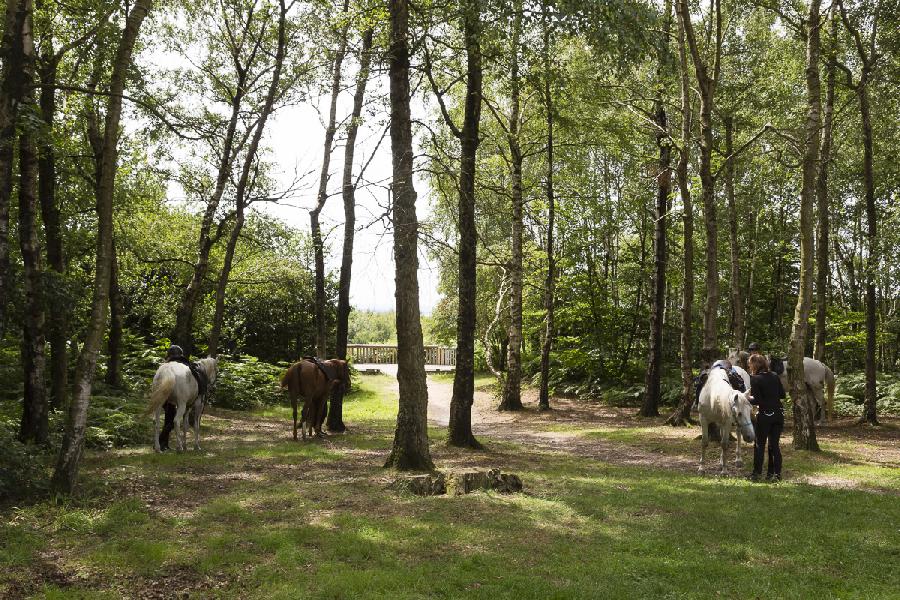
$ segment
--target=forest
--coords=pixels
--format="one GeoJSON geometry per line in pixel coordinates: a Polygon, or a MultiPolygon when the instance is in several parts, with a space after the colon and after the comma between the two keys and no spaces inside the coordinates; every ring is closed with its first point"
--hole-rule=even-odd
{"type": "Polygon", "coordinates": [[[176,591],[211,596],[410,597],[639,597],[809,593],[814,588],[839,596],[888,597],[890,577],[873,568],[899,542],[896,531],[872,530],[865,514],[896,519],[900,477],[900,320],[900,165],[895,156],[900,118],[900,0],[6,0],[0,42],[0,568],[0,597],[167,597],[176,591]],[[753,343],[785,362],[785,483],[779,488],[746,487],[740,457],[726,481],[696,475],[699,373],[753,343]],[[288,367],[305,356],[348,361],[348,343],[396,346],[396,370],[358,373],[328,397],[327,435],[291,442],[288,367]],[[148,399],[173,344],[193,359],[216,358],[208,393],[195,391],[197,430],[203,413],[203,450],[158,453],[148,399]],[[384,485],[385,480],[490,466],[522,474],[526,493],[459,496],[439,505],[384,485]],[[742,536],[733,549],[709,549],[694,520],[714,533],[730,531],[728,505],[748,499],[791,504],[776,522],[742,536]],[[674,574],[675,537],[692,543],[686,562],[730,552],[736,570],[674,574]],[[762,588],[756,548],[777,531],[787,531],[775,554],[789,565],[776,587],[762,588]],[[820,361],[836,380],[833,411],[821,414],[804,357],[820,361]],[[468,533],[449,524],[463,514],[480,514],[478,559],[456,556],[468,533]],[[603,585],[569,565],[555,578],[555,559],[582,543],[603,585]],[[802,544],[824,507],[842,507],[847,523],[809,544],[802,544]],[[455,350],[453,374],[426,373],[425,345],[455,350]],[[693,494],[723,506],[709,516],[681,513],[693,494]],[[845,559],[836,573],[810,563],[818,550],[845,559]],[[320,578],[377,557],[376,564],[326,584],[320,578]],[[395,564],[425,552],[425,565],[406,573],[395,564]],[[873,561],[860,566],[847,553],[863,543],[873,561]],[[548,551],[522,563],[534,535],[548,551]],[[155,525],[199,534],[197,546],[155,525]],[[428,555],[425,528],[445,546],[428,555]],[[288,511],[301,512],[309,530],[290,523],[288,511]],[[389,264],[374,257],[389,246],[389,264]],[[389,297],[391,312],[373,308],[389,297]]]}

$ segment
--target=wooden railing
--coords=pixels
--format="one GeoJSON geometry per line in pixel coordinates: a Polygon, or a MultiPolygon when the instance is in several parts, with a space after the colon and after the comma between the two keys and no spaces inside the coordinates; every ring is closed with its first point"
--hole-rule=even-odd
{"type": "MultiPolygon", "coordinates": [[[[366,344],[348,344],[347,349],[347,354],[355,364],[397,364],[397,346],[366,344]]],[[[429,365],[455,366],[456,357],[454,348],[448,348],[437,346],[425,346],[425,363],[429,365]]]]}

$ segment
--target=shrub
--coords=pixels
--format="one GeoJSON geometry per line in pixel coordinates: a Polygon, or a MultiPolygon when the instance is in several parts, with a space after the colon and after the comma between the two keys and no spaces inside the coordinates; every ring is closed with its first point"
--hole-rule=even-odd
{"type": "Polygon", "coordinates": [[[213,402],[217,406],[238,410],[249,410],[283,403],[286,397],[280,389],[280,379],[289,365],[287,363],[273,364],[264,362],[249,356],[220,358],[213,402]]]}
{"type": "Polygon", "coordinates": [[[22,444],[16,437],[15,433],[18,427],[16,423],[5,420],[0,422],[0,503],[35,495],[46,490],[48,483],[48,479],[45,470],[49,460],[49,455],[43,453],[42,448],[22,444]]]}

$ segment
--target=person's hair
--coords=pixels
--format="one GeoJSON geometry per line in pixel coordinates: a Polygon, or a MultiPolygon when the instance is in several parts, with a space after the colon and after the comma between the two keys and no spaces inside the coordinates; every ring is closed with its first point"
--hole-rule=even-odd
{"type": "Polygon", "coordinates": [[[769,370],[768,361],[764,355],[756,354],[749,357],[749,371],[753,375],[770,371],[769,370]]]}

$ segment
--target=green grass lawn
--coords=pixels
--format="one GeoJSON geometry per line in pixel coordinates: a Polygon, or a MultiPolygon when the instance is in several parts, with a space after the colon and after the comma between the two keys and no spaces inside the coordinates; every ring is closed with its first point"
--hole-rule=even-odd
{"type": "MultiPolygon", "coordinates": [[[[396,408],[390,377],[362,377],[361,389],[346,399],[345,418],[351,433],[305,444],[290,441],[290,409],[278,408],[252,415],[221,411],[205,422],[206,448],[200,453],[153,455],[147,447],[87,454],[82,473],[83,491],[79,499],[4,508],[0,516],[0,597],[94,598],[171,597],[188,590],[192,597],[291,598],[740,598],[897,598],[900,578],[900,487],[896,468],[841,464],[841,448],[822,457],[797,454],[792,468],[801,473],[846,469],[881,490],[837,489],[787,482],[776,486],[752,484],[736,478],[699,477],[683,470],[623,466],[511,442],[482,438],[489,450],[473,454],[445,447],[446,431],[432,430],[432,450],[438,466],[495,465],[522,476],[526,493],[506,496],[491,493],[425,498],[395,493],[386,488],[394,474],[381,468],[392,439],[396,408]]],[[[583,432],[586,437],[612,435],[618,444],[648,445],[664,429],[637,427],[618,434],[598,429],[583,432]]]]}

